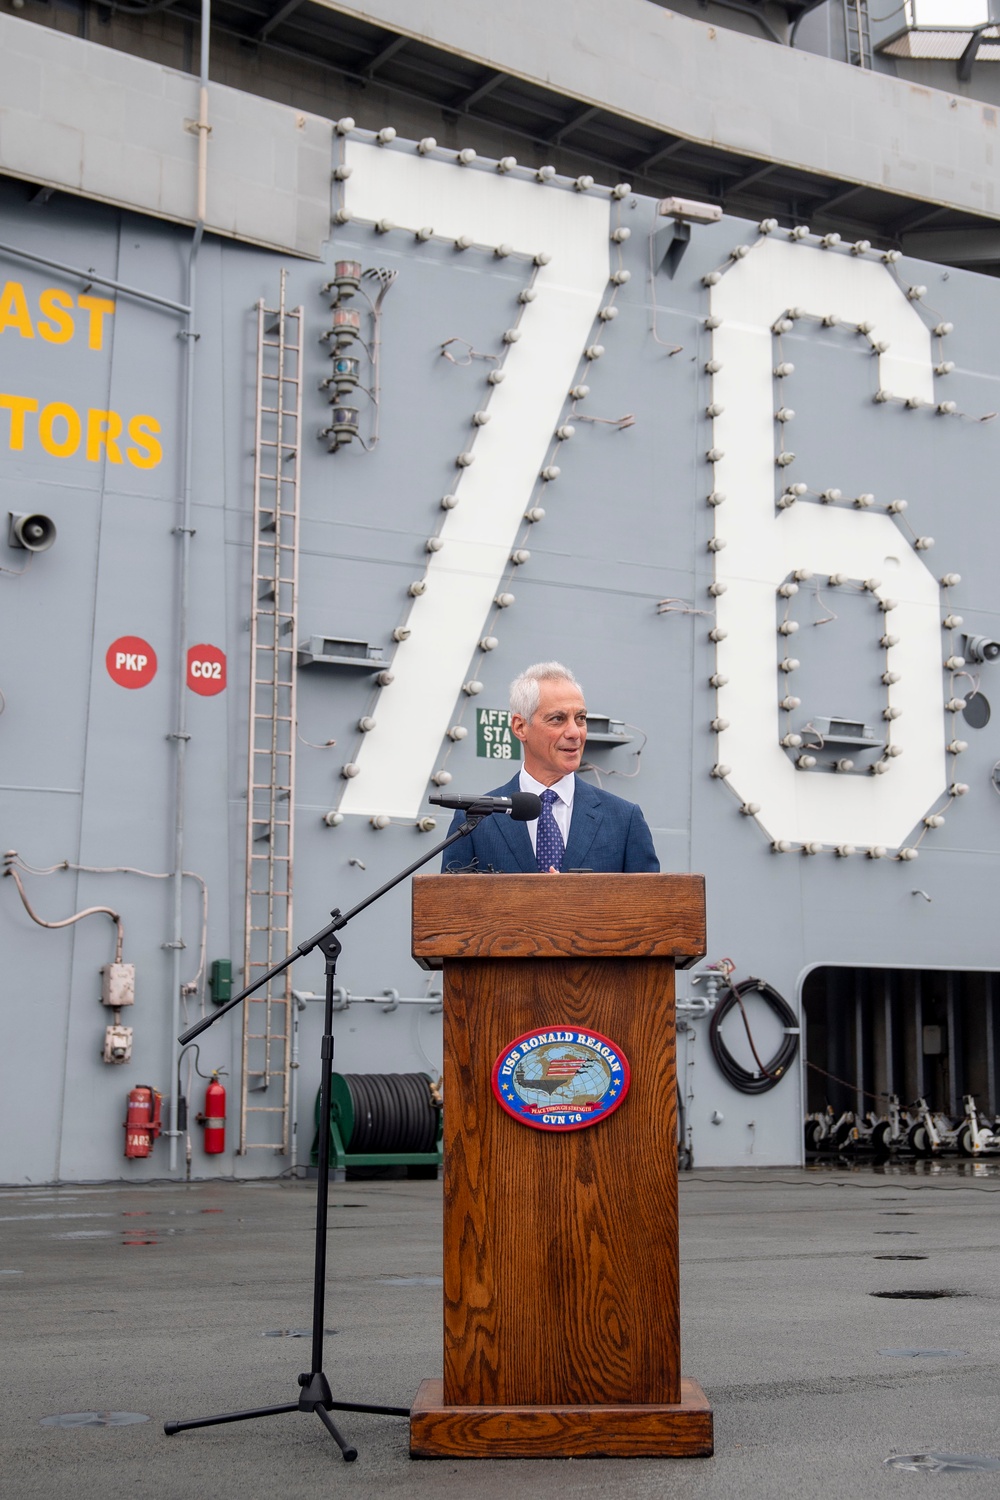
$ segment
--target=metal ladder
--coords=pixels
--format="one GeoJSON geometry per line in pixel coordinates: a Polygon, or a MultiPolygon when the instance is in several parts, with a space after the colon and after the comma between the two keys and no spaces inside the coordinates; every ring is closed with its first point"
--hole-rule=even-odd
{"type": "Polygon", "coordinates": [[[870,70],[872,66],[872,49],[868,0],[842,0],[847,60],[850,65],[870,70]]]}
{"type": "MultiPolygon", "coordinates": [[[[281,270],[279,308],[257,304],[257,344],[249,720],[244,983],[279,961],[292,948],[298,562],[303,309],[285,307],[286,272],[281,270]]],[[[239,1153],[268,1148],[282,1155],[289,1150],[292,981],[290,970],[243,1003],[243,1019],[239,1153]]]]}

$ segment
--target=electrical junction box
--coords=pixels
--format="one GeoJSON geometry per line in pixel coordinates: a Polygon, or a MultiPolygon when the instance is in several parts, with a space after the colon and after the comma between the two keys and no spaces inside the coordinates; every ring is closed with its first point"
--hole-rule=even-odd
{"type": "Polygon", "coordinates": [[[110,1064],[122,1064],[130,1061],[132,1053],[133,1028],[119,1025],[114,1025],[106,1027],[103,1055],[103,1062],[110,1064]]]}
{"type": "Polygon", "coordinates": [[[923,1029],[922,1040],[923,1053],[927,1056],[939,1056],[943,1054],[942,1035],[942,1027],[938,1025],[925,1025],[923,1029]]]}
{"type": "Polygon", "coordinates": [[[223,1004],[232,998],[232,961],[228,959],[215,959],[211,965],[209,983],[210,994],[214,1003],[223,1004]]]}
{"type": "Polygon", "coordinates": [[[623,745],[631,743],[634,737],[627,732],[624,722],[613,717],[592,713],[587,713],[587,745],[623,745]]]}
{"type": "Polygon", "coordinates": [[[312,636],[298,646],[297,658],[299,666],[321,665],[354,668],[371,671],[378,671],[387,667],[382,648],[360,640],[336,637],[312,636]]]}
{"type": "Polygon", "coordinates": [[[101,1003],[107,1007],[116,1009],[134,1004],[135,986],[135,965],[128,963],[111,963],[102,967],[100,972],[102,983],[101,1003]]]}
{"type": "Polygon", "coordinates": [[[810,725],[802,727],[804,733],[810,727],[822,738],[824,745],[838,748],[845,747],[860,751],[866,749],[877,750],[883,747],[884,742],[876,737],[873,730],[863,722],[833,717],[817,717],[812,720],[810,725]]]}

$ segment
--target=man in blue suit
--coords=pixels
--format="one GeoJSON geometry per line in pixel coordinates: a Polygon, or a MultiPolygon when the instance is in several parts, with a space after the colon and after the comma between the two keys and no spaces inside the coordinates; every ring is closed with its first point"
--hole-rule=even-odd
{"type": "MultiPolygon", "coordinates": [[[[658,872],[659,865],[648,826],[639,807],[587,783],[577,775],[587,737],[586,707],[582,690],[570,671],[556,661],[530,666],[510,685],[511,730],[523,746],[523,764],[518,776],[487,795],[508,797],[518,792],[531,792],[542,798],[542,816],[530,823],[516,822],[504,814],[486,817],[471,834],[444,852],[442,867],[445,871],[471,868],[484,872],[534,873],[584,869],[599,872],[658,872]]],[[[450,832],[460,826],[465,814],[456,812],[450,832]]]]}

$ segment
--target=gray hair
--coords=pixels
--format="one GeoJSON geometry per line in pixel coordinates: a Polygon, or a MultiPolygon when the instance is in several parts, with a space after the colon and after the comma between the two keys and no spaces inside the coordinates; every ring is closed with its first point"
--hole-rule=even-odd
{"type": "Polygon", "coordinates": [[[579,688],[579,683],[571,671],[556,660],[530,665],[510,684],[510,712],[530,722],[539,705],[541,681],[564,680],[579,688]]]}

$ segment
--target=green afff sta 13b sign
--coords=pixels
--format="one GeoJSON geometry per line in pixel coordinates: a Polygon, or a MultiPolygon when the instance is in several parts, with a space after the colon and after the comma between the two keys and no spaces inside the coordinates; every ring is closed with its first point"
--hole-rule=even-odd
{"type": "Polygon", "coordinates": [[[499,709],[477,708],[477,757],[518,762],[521,758],[521,745],[510,728],[510,714],[508,710],[499,709]]]}

